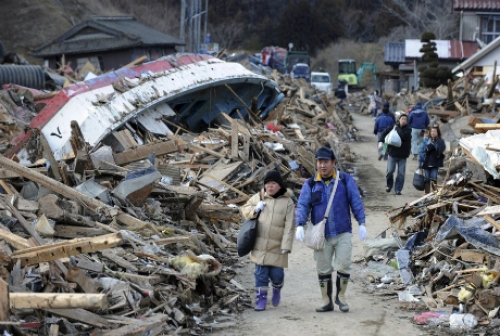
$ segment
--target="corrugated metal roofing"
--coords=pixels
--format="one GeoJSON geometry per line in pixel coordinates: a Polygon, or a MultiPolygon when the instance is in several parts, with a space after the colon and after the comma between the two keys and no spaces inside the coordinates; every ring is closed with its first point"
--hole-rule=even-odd
{"type": "Polygon", "coordinates": [[[178,39],[137,22],[133,16],[94,16],[89,20],[74,27],[53,41],[34,50],[33,54],[39,57],[43,57],[55,55],[108,50],[128,48],[136,46],[169,46],[184,45],[184,43],[178,39]],[[91,33],[79,34],[79,32],[89,27],[94,29],[95,33],[91,33]]]}
{"type": "Polygon", "coordinates": [[[384,63],[389,65],[392,64],[400,64],[405,63],[405,43],[403,42],[390,42],[385,44],[384,61],[384,63]]]}
{"type": "Polygon", "coordinates": [[[500,0],[453,0],[453,10],[471,10],[475,11],[486,10],[500,10],[500,0]]]}
{"type": "MultiPolygon", "coordinates": [[[[476,53],[478,49],[478,45],[475,41],[435,40],[438,55],[439,59],[456,60],[464,60],[470,57],[476,53]]],[[[405,40],[405,58],[422,58],[423,53],[419,51],[422,47],[423,43],[419,40],[405,40]]]]}
{"type": "Polygon", "coordinates": [[[462,69],[466,69],[466,70],[470,68],[476,63],[484,57],[490,53],[496,50],[500,47],[500,37],[497,37],[497,38],[487,45],[482,49],[474,54],[474,55],[463,62],[452,70],[453,73],[460,71],[462,69]]]}

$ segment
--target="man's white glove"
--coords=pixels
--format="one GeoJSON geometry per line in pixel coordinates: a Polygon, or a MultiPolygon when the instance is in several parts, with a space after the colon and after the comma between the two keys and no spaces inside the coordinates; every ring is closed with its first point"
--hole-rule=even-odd
{"type": "Polygon", "coordinates": [[[254,210],[256,213],[262,211],[264,208],[266,204],[264,201],[260,201],[257,205],[254,210]]]}
{"type": "Polygon", "coordinates": [[[378,142],[378,150],[382,150],[383,148],[383,142],[378,142]]]}
{"type": "Polygon", "coordinates": [[[360,240],[364,240],[366,238],[367,234],[366,228],[364,224],[360,225],[359,224],[359,228],[358,232],[359,238],[360,240]]]}
{"type": "Polygon", "coordinates": [[[299,242],[303,242],[304,238],[304,227],[302,226],[298,226],[296,230],[296,238],[299,242]]]}
{"type": "Polygon", "coordinates": [[[286,249],[282,249],[281,252],[281,254],[286,254],[290,253],[290,250],[286,249]]]}

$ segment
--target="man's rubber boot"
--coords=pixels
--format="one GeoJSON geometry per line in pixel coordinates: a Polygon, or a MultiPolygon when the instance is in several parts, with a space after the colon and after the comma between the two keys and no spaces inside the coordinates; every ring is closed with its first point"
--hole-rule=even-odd
{"type": "Polygon", "coordinates": [[[430,183],[425,183],[424,186],[425,194],[429,194],[430,192],[430,183]]]}
{"type": "Polygon", "coordinates": [[[334,310],[334,306],[332,300],[332,278],[331,274],[329,275],[318,275],[319,283],[321,291],[323,302],[323,306],[319,308],[316,309],[316,312],[325,312],[332,311],[334,310]]]}
{"type": "Polygon", "coordinates": [[[268,293],[267,288],[263,287],[260,287],[256,288],[256,305],[254,309],[256,311],[261,311],[265,310],[267,303],[267,297],[268,293]]]}
{"type": "Polygon", "coordinates": [[[272,285],[272,304],[275,308],[276,307],[279,305],[281,296],[280,297],[280,292],[283,286],[283,284],[282,284],[278,286],[272,285]]]}
{"type": "Polygon", "coordinates": [[[335,302],[339,307],[339,309],[343,312],[347,312],[349,311],[349,307],[346,300],[345,295],[347,288],[350,276],[349,274],[345,274],[337,272],[336,289],[336,297],[335,302]]]}

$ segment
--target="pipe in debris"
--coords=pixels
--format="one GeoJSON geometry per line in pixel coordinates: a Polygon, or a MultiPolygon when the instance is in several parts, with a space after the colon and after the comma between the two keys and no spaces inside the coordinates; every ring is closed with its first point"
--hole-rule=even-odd
{"type": "Polygon", "coordinates": [[[124,224],[142,227],[149,225],[145,222],[129,215],[116,208],[111,208],[106,204],[98,200],[81,193],[74,189],[62,183],[49,178],[34,170],[28,168],[0,155],[0,166],[6,168],[55,192],[71,199],[82,203],[89,208],[95,211],[103,210],[107,210],[111,212],[117,210],[116,219],[124,224]]]}
{"type": "Polygon", "coordinates": [[[45,74],[43,69],[41,66],[29,65],[0,65],[0,87],[6,84],[15,84],[35,89],[45,89],[45,74]]]}

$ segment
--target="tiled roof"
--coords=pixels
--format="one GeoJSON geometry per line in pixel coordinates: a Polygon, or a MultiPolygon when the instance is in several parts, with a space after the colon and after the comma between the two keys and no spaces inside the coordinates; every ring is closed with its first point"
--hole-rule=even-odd
{"type": "Polygon", "coordinates": [[[405,63],[405,43],[403,42],[390,42],[385,44],[384,61],[385,64],[389,65],[394,64],[394,65],[399,64],[405,63]]]}
{"type": "Polygon", "coordinates": [[[43,57],[55,55],[108,50],[128,48],[136,46],[169,46],[184,45],[184,43],[178,39],[137,22],[133,16],[94,16],[89,20],[74,27],[62,35],[51,42],[40,47],[33,51],[34,56],[43,57]]]}
{"type": "Polygon", "coordinates": [[[460,10],[469,11],[486,11],[491,10],[500,11],[500,0],[453,0],[453,9],[456,11],[460,10]]]}

